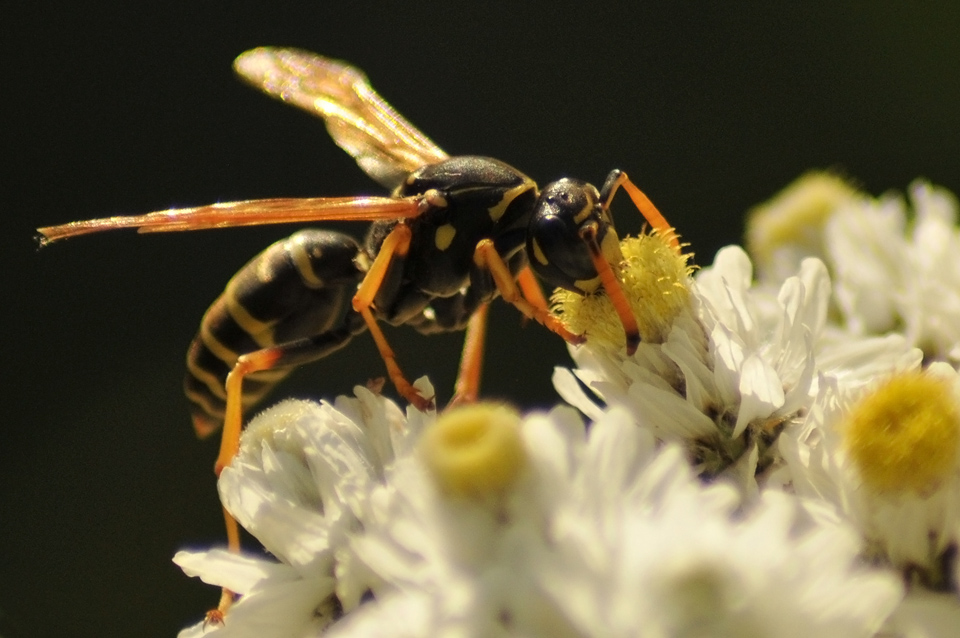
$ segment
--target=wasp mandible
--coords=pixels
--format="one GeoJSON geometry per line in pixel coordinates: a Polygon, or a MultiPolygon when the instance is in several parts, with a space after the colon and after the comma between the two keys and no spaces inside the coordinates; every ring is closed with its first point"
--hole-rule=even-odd
{"type": "Polygon", "coordinates": [[[191,402],[195,429],[203,437],[225,424],[217,471],[228,465],[237,449],[243,414],[295,366],[321,358],[342,347],[363,330],[370,330],[391,380],[400,395],[422,411],[432,406],[434,397],[422,397],[404,375],[377,322],[411,326],[423,333],[467,329],[463,359],[454,401],[476,398],[487,304],[498,294],[528,316],[575,345],[585,337],[569,332],[551,312],[535,277],[550,285],[589,295],[602,289],[614,303],[626,334],[628,352],[635,350],[640,339],[636,323],[613,270],[623,258],[609,208],[615,193],[623,187],[651,226],[668,231],[669,225],[649,199],[619,169],[611,172],[601,188],[567,177],[539,189],[533,180],[500,160],[477,156],[449,156],[398,113],[372,89],[363,72],[347,64],[298,49],[263,47],[240,54],[233,66],[241,78],[265,93],[322,117],[333,140],[349,153],[369,176],[392,191],[389,197],[278,198],[242,201],[76,222],[39,229],[42,244],[102,230],[136,228],[141,232],[163,232],[278,223],[348,220],[373,222],[363,243],[344,233],[305,229],[271,246],[241,269],[209,308],[188,351],[185,390],[191,402]]]}

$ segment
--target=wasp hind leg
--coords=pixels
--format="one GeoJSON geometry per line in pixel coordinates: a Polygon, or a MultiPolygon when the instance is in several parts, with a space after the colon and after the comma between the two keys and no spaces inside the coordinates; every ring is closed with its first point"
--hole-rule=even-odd
{"type": "MultiPolygon", "coordinates": [[[[314,337],[299,340],[241,355],[227,377],[226,386],[226,408],[219,454],[215,464],[215,472],[217,476],[229,465],[238,452],[242,426],[243,396],[242,386],[244,377],[253,373],[300,365],[322,358],[346,345],[356,333],[363,330],[363,323],[351,329],[348,324],[314,337]]],[[[225,614],[235,599],[234,593],[224,587],[217,609],[207,612],[205,624],[217,624],[222,622],[225,614]]],[[[224,506],[223,511],[229,551],[237,553],[241,547],[239,525],[235,519],[224,506]]],[[[357,315],[347,315],[348,319],[357,315]]]]}

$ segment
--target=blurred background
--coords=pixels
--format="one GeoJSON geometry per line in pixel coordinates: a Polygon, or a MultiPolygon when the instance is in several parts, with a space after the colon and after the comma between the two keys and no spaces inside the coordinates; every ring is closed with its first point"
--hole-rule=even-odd
{"type": "MultiPolygon", "coordinates": [[[[194,440],[180,388],[185,350],[205,309],[235,271],[261,249],[295,228],[279,227],[140,237],[128,232],[79,239],[36,251],[34,228],[80,219],[250,198],[380,193],[377,187],[327,136],[321,122],[236,82],[229,65],[239,52],[258,45],[298,46],[350,61],[367,72],[375,89],[448,152],[492,155],[514,165],[542,183],[570,174],[600,184],[612,167],[625,169],[690,243],[698,264],[707,266],[718,248],[741,238],[744,212],[810,168],[835,167],[874,193],[905,188],[918,175],[960,191],[960,5],[946,1],[909,5],[867,2],[729,3],[570,2],[260,3],[74,3],[39,1],[6,8],[0,30],[4,86],[0,143],[7,159],[0,180],[2,291],[6,339],[0,349],[5,418],[0,448],[0,636],[172,636],[216,602],[217,590],[183,576],[169,560],[177,549],[222,543],[221,518],[211,469],[217,442],[194,440]]],[[[487,396],[508,398],[529,409],[554,404],[551,369],[568,361],[563,342],[535,325],[523,327],[515,309],[497,303],[492,318],[483,386],[487,396]]],[[[275,396],[332,397],[385,372],[370,339],[362,336],[342,352],[300,371],[275,396]]],[[[429,373],[443,402],[452,392],[461,336],[423,337],[407,328],[387,331],[410,378],[429,373]]],[[[614,206],[621,230],[638,231],[639,216],[625,197],[614,206]]],[[[340,227],[362,236],[363,225],[340,227]]]]}

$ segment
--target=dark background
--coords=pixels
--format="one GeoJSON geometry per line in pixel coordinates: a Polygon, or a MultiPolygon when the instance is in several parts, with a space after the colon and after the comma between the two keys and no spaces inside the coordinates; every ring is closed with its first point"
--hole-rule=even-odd
{"type": "MultiPolygon", "coordinates": [[[[42,1],[4,11],[0,35],[3,56],[0,195],[4,343],[0,348],[5,420],[0,438],[0,636],[172,636],[216,601],[217,591],[187,578],[169,561],[176,548],[221,542],[221,522],[211,469],[216,443],[194,441],[180,392],[184,352],[204,310],[234,271],[264,246],[293,230],[281,227],[142,237],[127,233],[88,237],[37,251],[32,239],[34,227],[92,217],[247,198],[378,193],[378,188],[327,137],[320,122],[236,82],[229,68],[234,55],[257,45],[294,45],[348,60],[365,70],[380,93],[449,152],[494,155],[543,182],[568,174],[600,183],[613,166],[627,170],[692,245],[700,265],[742,234],[742,213],[811,167],[838,167],[874,193],[905,186],[918,175],[960,190],[960,5],[948,1],[907,6],[896,3],[639,3],[453,3],[232,3],[75,3],[42,1]]],[[[484,388],[530,408],[556,402],[549,380],[552,367],[567,361],[563,343],[537,326],[521,327],[516,311],[499,303],[493,314],[484,388]]],[[[340,353],[299,373],[279,395],[331,397],[384,372],[369,338],[362,338],[340,353]]],[[[460,347],[459,336],[426,338],[402,329],[388,331],[411,378],[430,372],[443,401],[450,394],[460,347]]],[[[637,230],[639,217],[628,204],[617,203],[622,228],[637,230]]]]}

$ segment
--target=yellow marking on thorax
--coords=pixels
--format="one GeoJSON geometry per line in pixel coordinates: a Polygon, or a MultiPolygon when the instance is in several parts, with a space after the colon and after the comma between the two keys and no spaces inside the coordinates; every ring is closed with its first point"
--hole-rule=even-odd
{"type": "Polygon", "coordinates": [[[496,223],[504,214],[511,203],[521,194],[532,189],[536,194],[536,185],[532,180],[526,179],[517,186],[506,191],[500,201],[488,210],[489,215],[492,221],[496,223]]]}
{"type": "Polygon", "coordinates": [[[446,224],[437,228],[435,235],[435,244],[439,251],[445,251],[451,244],[457,232],[455,227],[451,224],[446,224]]]}

